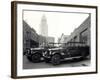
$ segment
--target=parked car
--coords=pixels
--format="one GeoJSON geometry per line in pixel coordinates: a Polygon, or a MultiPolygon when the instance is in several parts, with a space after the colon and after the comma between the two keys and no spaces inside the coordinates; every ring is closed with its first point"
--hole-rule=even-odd
{"type": "Polygon", "coordinates": [[[42,48],[38,48],[40,47],[36,48],[31,48],[27,50],[27,54],[26,55],[28,60],[33,62],[36,63],[40,62],[43,56],[43,52],[44,53],[46,49],[42,48]]]}
{"type": "Polygon", "coordinates": [[[82,42],[70,42],[62,44],[66,46],[62,47],[64,46],[60,47],[62,46],[59,47],[59,46],[55,48],[51,48],[46,51],[43,55],[45,60],[45,62],[50,62],[54,65],[56,65],[60,64],[61,61],[67,59],[73,59],[78,58],[82,59],[87,57],[89,55],[90,51],[90,50],[89,46],[82,42]]]}
{"type": "Polygon", "coordinates": [[[55,48],[55,46],[51,46],[47,45],[49,46],[45,46],[34,48],[30,48],[26,49],[24,54],[26,54],[28,60],[35,63],[41,62],[41,59],[44,59],[43,54],[47,52],[49,50],[47,49],[55,48]]]}

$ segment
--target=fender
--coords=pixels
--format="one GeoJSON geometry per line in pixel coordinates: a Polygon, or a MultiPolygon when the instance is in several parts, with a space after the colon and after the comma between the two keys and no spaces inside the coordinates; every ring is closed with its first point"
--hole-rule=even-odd
{"type": "Polygon", "coordinates": [[[32,54],[30,55],[35,54],[40,54],[42,57],[42,53],[41,53],[38,51],[34,51],[30,53],[32,54]]]}
{"type": "Polygon", "coordinates": [[[38,52],[39,51],[31,51],[31,54],[34,54],[38,52]]]}
{"type": "Polygon", "coordinates": [[[62,56],[58,51],[56,52],[51,52],[51,54],[52,56],[56,54],[58,54],[62,56]]]}

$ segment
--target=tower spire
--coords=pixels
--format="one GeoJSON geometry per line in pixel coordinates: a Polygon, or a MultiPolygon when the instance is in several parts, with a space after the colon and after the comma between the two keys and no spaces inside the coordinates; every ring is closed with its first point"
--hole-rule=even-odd
{"type": "Polygon", "coordinates": [[[43,15],[41,20],[40,27],[40,34],[43,36],[48,36],[48,29],[47,20],[45,15],[43,15]]]}

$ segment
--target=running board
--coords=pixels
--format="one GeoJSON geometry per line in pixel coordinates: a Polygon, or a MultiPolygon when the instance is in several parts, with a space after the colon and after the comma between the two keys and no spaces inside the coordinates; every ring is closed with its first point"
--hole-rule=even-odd
{"type": "Polygon", "coordinates": [[[83,56],[78,56],[76,57],[64,58],[64,60],[68,60],[66,59],[70,60],[68,59],[79,58],[83,56]]]}

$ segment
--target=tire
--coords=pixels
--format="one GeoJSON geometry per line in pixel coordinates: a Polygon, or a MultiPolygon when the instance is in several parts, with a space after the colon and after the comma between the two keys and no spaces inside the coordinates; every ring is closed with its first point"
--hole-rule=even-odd
{"type": "Polygon", "coordinates": [[[37,63],[41,61],[41,55],[38,53],[36,53],[32,55],[32,62],[37,63]]]}
{"type": "Polygon", "coordinates": [[[29,61],[33,61],[32,60],[31,56],[27,56],[27,58],[29,61]]]}
{"type": "Polygon", "coordinates": [[[51,63],[54,65],[56,65],[60,64],[60,60],[61,58],[59,54],[54,54],[56,55],[53,55],[51,59],[51,63]]]}
{"type": "Polygon", "coordinates": [[[86,52],[83,51],[81,55],[82,56],[81,58],[83,61],[86,57],[86,52]]]}

